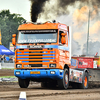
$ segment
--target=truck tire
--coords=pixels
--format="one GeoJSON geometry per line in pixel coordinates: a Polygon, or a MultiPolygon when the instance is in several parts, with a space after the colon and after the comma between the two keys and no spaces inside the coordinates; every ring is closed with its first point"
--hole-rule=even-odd
{"type": "Polygon", "coordinates": [[[69,74],[68,69],[64,69],[64,74],[62,79],[60,80],[58,80],[58,87],[62,89],[67,89],[69,85],[69,74]]]}
{"type": "Polygon", "coordinates": [[[29,85],[30,80],[26,79],[22,79],[18,78],[18,82],[20,87],[23,88],[27,88],[29,85]]]}
{"type": "Polygon", "coordinates": [[[41,82],[41,87],[46,88],[55,88],[57,84],[56,81],[51,81],[53,82],[41,82]]]}
{"type": "Polygon", "coordinates": [[[89,73],[85,72],[83,78],[82,79],[82,83],[79,84],[79,88],[83,89],[87,89],[88,87],[88,74],[89,73]]]}
{"type": "Polygon", "coordinates": [[[55,88],[57,84],[57,81],[53,81],[52,79],[52,81],[48,83],[49,88],[55,88]]]}
{"type": "Polygon", "coordinates": [[[41,86],[42,88],[46,88],[47,87],[47,83],[45,82],[41,82],[41,86]]]}

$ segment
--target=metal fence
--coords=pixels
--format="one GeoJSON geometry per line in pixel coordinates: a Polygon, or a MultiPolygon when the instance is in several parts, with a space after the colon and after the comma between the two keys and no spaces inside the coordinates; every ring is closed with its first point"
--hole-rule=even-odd
{"type": "Polygon", "coordinates": [[[5,62],[7,63],[0,63],[0,69],[14,69],[14,63],[9,63],[5,62]]]}

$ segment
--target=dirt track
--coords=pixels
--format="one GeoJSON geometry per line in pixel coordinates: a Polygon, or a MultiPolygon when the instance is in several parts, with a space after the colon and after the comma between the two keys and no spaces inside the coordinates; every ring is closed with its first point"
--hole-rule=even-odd
{"type": "MultiPolygon", "coordinates": [[[[99,87],[91,89],[85,89],[87,90],[81,89],[71,89],[71,88],[67,90],[60,90],[57,88],[53,89],[41,88],[41,87],[40,83],[35,83],[31,82],[28,88],[26,89],[23,88],[23,89],[19,87],[17,82],[1,82],[0,85],[0,100],[18,100],[20,93],[20,92],[25,91],[27,96],[27,100],[62,100],[60,99],[65,100],[100,100],[100,89],[99,87]]],[[[13,70],[4,70],[0,71],[0,76],[7,76],[7,75],[12,76],[13,74],[13,70]],[[6,75],[3,75],[5,74],[6,72],[6,75]]]]}
{"type": "Polygon", "coordinates": [[[80,89],[76,89],[60,90],[56,88],[54,89],[49,89],[41,88],[40,83],[35,83],[30,85],[28,89],[24,89],[18,88],[20,87],[16,84],[13,83],[10,85],[11,84],[7,85],[0,85],[0,100],[18,100],[20,93],[21,92],[23,91],[26,92],[27,100],[62,100],[60,99],[65,100],[100,100],[100,89],[86,89],[88,90],[80,89]]]}
{"type": "Polygon", "coordinates": [[[12,69],[0,69],[0,76],[14,76],[14,70],[12,69]]]}

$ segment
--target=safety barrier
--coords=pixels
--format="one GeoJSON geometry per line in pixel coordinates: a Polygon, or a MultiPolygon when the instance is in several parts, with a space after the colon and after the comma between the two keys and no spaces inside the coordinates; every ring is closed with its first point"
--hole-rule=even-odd
{"type": "Polygon", "coordinates": [[[13,69],[14,67],[14,63],[0,63],[0,69],[6,68],[5,69],[7,68],[8,69],[13,69]]]}

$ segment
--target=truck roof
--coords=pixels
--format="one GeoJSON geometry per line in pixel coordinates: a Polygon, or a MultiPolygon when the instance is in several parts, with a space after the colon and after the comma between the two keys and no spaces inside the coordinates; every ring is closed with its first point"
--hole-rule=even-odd
{"type": "Polygon", "coordinates": [[[46,29],[60,29],[68,31],[67,30],[67,25],[59,23],[54,23],[48,22],[42,23],[44,24],[38,23],[37,24],[30,22],[26,22],[28,23],[23,24],[18,27],[18,30],[33,30],[46,29]]]}

